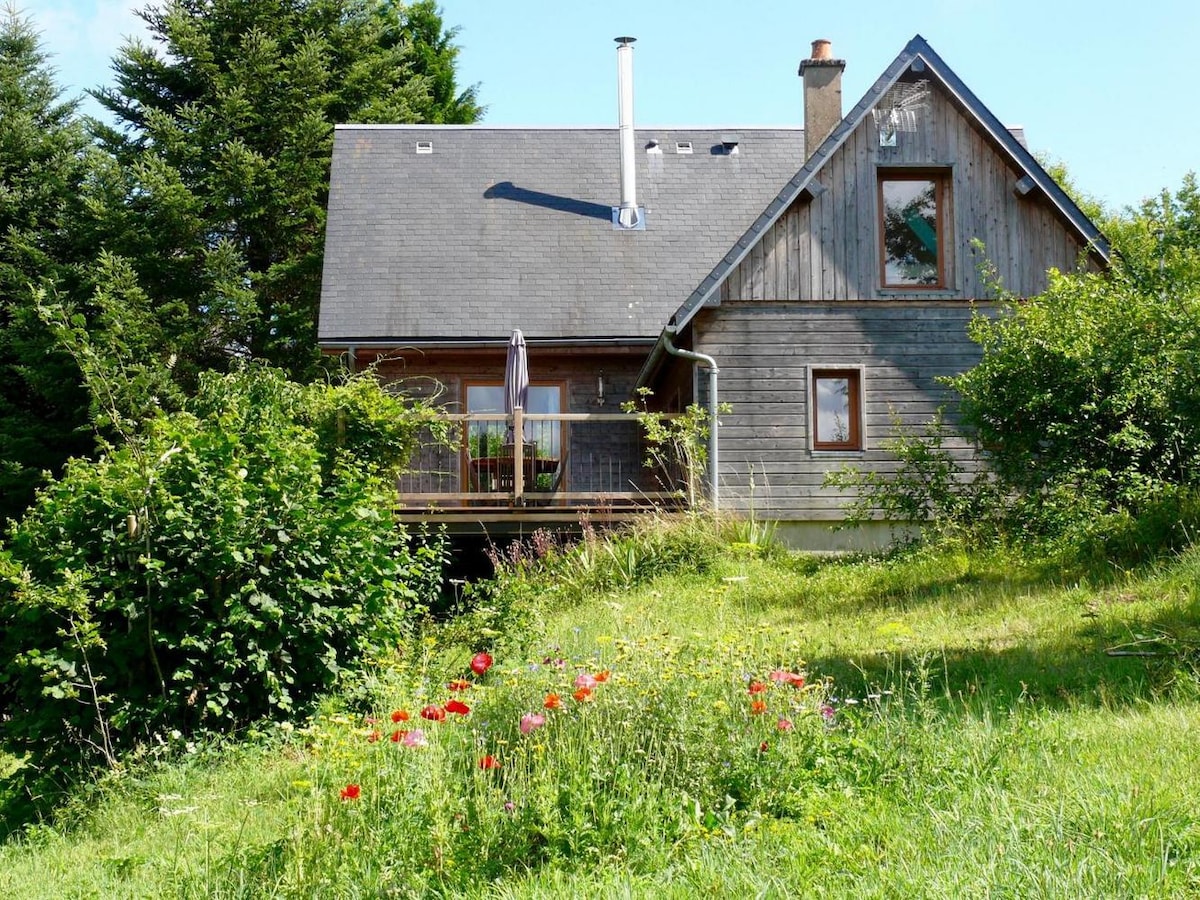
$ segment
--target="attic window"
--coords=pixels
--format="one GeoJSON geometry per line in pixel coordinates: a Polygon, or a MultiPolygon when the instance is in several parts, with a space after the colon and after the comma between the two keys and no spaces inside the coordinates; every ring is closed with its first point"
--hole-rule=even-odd
{"type": "Polygon", "coordinates": [[[433,141],[417,141],[415,146],[416,154],[433,154],[433,141]]]}
{"type": "Polygon", "coordinates": [[[878,181],[879,223],[881,283],[884,288],[943,288],[946,284],[946,256],[942,238],[945,228],[948,185],[948,172],[944,170],[901,170],[880,170],[878,181]]]}
{"type": "Polygon", "coordinates": [[[676,143],[675,148],[677,154],[693,154],[693,146],[691,141],[681,141],[676,143]]]}

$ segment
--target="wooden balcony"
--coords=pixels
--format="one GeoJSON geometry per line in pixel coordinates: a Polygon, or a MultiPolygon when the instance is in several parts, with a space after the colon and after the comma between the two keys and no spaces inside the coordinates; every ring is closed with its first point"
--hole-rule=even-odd
{"type": "Polygon", "coordinates": [[[401,521],[445,524],[456,533],[522,531],[542,526],[578,524],[583,518],[604,523],[624,520],[660,508],[680,509],[686,504],[677,465],[647,467],[640,415],[621,413],[561,413],[527,414],[518,408],[512,415],[500,413],[447,414],[442,418],[448,429],[447,440],[438,440],[428,433],[399,485],[398,511],[401,521]]]}

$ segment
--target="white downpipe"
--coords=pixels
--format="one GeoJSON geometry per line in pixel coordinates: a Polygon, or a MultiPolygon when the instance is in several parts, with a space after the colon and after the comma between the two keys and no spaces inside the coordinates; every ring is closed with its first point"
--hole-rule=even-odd
{"type": "Polygon", "coordinates": [[[715,359],[708,355],[675,347],[671,341],[672,327],[667,327],[662,336],[664,347],[669,354],[698,363],[708,368],[708,380],[709,454],[710,497],[713,510],[719,509],[719,484],[718,475],[719,471],[718,410],[718,380],[719,370],[715,359]]]}
{"type": "Polygon", "coordinates": [[[633,94],[633,44],[635,37],[617,37],[618,74],[618,99],[620,166],[620,205],[618,213],[618,225],[623,228],[634,228],[640,223],[636,194],[633,94]]]}

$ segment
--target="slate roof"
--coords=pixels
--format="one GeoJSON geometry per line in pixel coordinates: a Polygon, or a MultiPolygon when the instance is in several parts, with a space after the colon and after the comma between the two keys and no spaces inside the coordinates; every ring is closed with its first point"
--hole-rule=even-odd
{"type": "Polygon", "coordinates": [[[645,208],[645,231],[617,231],[612,227],[611,208],[619,203],[619,152],[617,128],[499,128],[483,126],[350,126],[339,126],[335,134],[318,340],[327,347],[357,343],[431,343],[505,339],[518,326],[529,340],[630,339],[652,342],[670,317],[803,165],[803,131],[798,128],[640,128],[636,129],[638,203],[645,208]],[[676,142],[691,141],[693,154],[677,154],[676,142]],[[725,153],[721,141],[737,140],[737,153],[725,153]],[[417,142],[432,142],[432,153],[416,153],[417,142]],[[650,141],[658,141],[662,155],[645,152],[650,141]]]}

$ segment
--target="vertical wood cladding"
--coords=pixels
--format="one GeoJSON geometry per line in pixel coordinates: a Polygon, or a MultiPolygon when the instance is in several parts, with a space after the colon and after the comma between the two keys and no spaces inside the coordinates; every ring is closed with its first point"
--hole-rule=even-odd
{"type": "Polygon", "coordinates": [[[995,266],[1005,290],[1027,297],[1045,290],[1047,268],[1074,269],[1084,248],[1037,191],[1021,198],[1013,192],[1019,174],[936,84],[931,84],[927,105],[915,114],[915,131],[899,131],[895,147],[880,147],[875,121],[868,115],[818,173],[815,199],[804,195],[774,223],[721,287],[721,302],[794,300],[837,301],[896,299],[995,299],[995,292],[977,270],[984,257],[995,266]],[[879,170],[908,166],[948,170],[949,182],[941,243],[947,267],[947,287],[937,290],[881,288],[877,178],[879,170]],[[971,247],[975,239],[984,243],[982,256],[971,247]]]}

